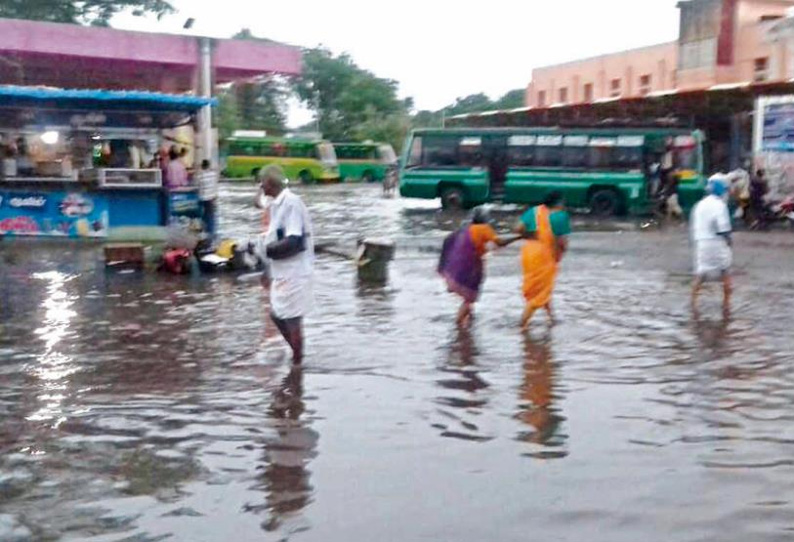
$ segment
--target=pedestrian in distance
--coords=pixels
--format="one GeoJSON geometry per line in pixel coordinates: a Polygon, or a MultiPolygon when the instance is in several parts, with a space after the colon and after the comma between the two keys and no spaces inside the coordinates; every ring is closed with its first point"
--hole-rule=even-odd
{"type": "Polygon", "coordinates": [[[693,208],[692,215],[691,234],[694,247],[694,277],[691,301],[693,313],[699,316],[699,297],[704,283],[713,280],[721,280],[723,287],[723,310],[725,317],[729,316],[732,287],[730,270],[732,265],[732,228],[729,210],[725,200],[728,187],[723,175],[713,175],[707,183],[707,195],[693,208]]]}
{"type": "Polygon", "coordinates": [[[197,181],[202,219],[204,223],[206,232],[211,238],[215,236],[217,227],[217,205],[219,176],[217,171],[213,170],[209,160],[203,159],[201,165],[201,169],[197,176],[197,181]]]}
{"type": "Polygon", "coordinates": [[[471,221],[445,239],[437,271],[445,280],[449,291],[455,293],[463,299],[456,320],[459,327],[469,326],[473,317],[473,307],[479,296],[485,273],[484,257],[492,244],[502,248],[520,239],[520,236],[500,237],[491,225],[490,213],[483,207],[476,207],[472,214],[471,221]]]}
{"type": "Polygon", "coordinates": [[[527,239],[522,249],[521,257],[523,273],[523,282],[522,291],[526,304],[521,320],[522,331],[527,331],[533,316],[537,310],[542,309],[546,311],[550,324],[555,322],[552,306],[552,298],[559,265],[568,247],[567,239],[571,232],[570,217],[564,207],[564,199],[560,192],[554,191],[547,196],[543,204],[532,208],[525,212],[516,228],[516,232],[527,239]]]}

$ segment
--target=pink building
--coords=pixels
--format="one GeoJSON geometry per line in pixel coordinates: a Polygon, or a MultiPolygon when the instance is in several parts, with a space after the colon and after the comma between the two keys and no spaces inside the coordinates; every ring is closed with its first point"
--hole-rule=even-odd
{"type": "Polygon", "coordinates": [[[534,107],[590,102],[623,97],[634,97],[680,89],[693,89],[753,81],[790,79],[794,61],[791,46],[785,41],[771,37],[790,7],[794,7],[794,0],[685,0],[678,3],[681,14],[680,33],[677,41],[535,69],[526,92],[525,104],[534,107]]]}

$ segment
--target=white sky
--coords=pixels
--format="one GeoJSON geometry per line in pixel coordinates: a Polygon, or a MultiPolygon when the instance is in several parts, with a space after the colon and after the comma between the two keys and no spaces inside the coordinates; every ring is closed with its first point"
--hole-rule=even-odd
{"type": "MultiPolygon", "coordinates": [[[[401,96],[413,96],[418,109],[439,109],[460,97],[482,91],[494,98],[512,89],[527,87],[534,67],[677,39],[678,32],[677,0],[493,0],[468,2],[441,0],[368,1],[364,0],[172,0],[179,13],[160,20],[121,15],[112,22],[115,27],[156,32],[188,33],[228,38],[242,28],[250,28],[255,35],[301,46],[325,45],[336,53],[348,52],[358,64],[379,76],[399,80],[401,96]],[[188,16],[197,20],[189,32],[181,29],[188,16]]],[[[309,120],[307,112],[291,107],[289,123],[294,126],[309,120]]]]}

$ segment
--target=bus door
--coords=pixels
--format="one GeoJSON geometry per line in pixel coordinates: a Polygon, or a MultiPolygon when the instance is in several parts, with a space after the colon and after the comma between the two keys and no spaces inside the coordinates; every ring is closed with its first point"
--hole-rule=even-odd
{"type": "Polygon", "coordinates": [[[489,173],[490,187],[490,198],[493,200],[502,200],[504,197],[506,180],[508,169],[507,135],[489,134],[484,137],[483,145],[484,157],[484,164],[489,173]]]}

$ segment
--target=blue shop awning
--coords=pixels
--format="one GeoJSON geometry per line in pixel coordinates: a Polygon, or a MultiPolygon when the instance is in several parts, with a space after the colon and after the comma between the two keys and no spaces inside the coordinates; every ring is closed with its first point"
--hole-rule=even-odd
{"type": "Polygon", "coordinates": [[[67,109],[103,109],[148,111],[171,111],[194,112],[208,105],[215,106],[218,100],[212,98],[207,98],[185,95],[178,95],[141,91],[86,90],[78,89],[61,89],[42,87],[0,86],[0,107],[4,106],[46,104],[52,107],[67,109]]]}
{"type": "Polygon", "coordinates": [[[62,89],[44,87],[0,86],[0,130],[18,128],[31,125],[49,125],[83,127],[166,128],[186,124],[203,106],[216,106],[217,99],[141,91],[62,89]]]}

